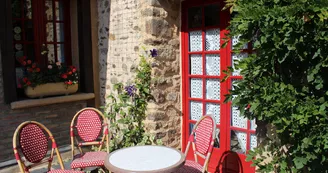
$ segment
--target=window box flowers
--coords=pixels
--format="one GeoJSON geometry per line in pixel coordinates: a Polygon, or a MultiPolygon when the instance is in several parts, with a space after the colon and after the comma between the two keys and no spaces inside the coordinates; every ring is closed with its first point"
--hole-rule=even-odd
{"type": "Polygon", "coordinates": [[[18,86],[24,88],[25,93],[27,97],[32,98],[41,98],[45,96],[64,95],[71,94],[77,92],[78,88],[78,72],[75,66],[67,66],[59,62],[50,62],[46,67],[42,68],[37,64],[27,59],[25,56],[18,59],[23,68],[24,73],[24,77],[20,81],[18,86]]]}

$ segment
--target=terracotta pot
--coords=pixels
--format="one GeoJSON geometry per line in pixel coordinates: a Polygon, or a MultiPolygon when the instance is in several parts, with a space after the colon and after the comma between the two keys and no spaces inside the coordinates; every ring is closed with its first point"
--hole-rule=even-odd
{"type": "Polygon", "coordinates": [[[78,84],[70,85],[69,86],[63,83],[64,82],[61,82],[57,83],[50,83],[39,85],[33,88],[34,87],[29,87],[25,88],[25,93],[27,97],[32,98],[41,98],[45,96],[64,95],[66,95],[71,94],[77,92],[78,88],[78,84]]]}

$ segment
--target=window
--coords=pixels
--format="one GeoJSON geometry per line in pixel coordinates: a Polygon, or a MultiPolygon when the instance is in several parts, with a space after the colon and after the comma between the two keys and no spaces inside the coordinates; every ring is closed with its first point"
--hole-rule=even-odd
{"type": "MultiPolygon", "coordinates": [[[[70,1],[64,0],[11,0],[12,8],[13,42],[14,58],[16,59],[23,56],[26,56],[33,61],[39,64],[41,67],[45,65],[50,61],[57,62],[57,61],[71,65],[71,59],[70,28],[70,6],[70,1]]],[[[18,87],[18,80],[23,77],[23,72],[20,67],[20,65],[17,60],[15,64],[16,68],[16,83],[18,87]]],[[[17,91],[19,97],[24,97],[23,90],[18,88],[17,91]]]]}
{"type": "MultiPolygon", "coordinates": [[[[64,0],[12,0],[12,13],[13,35],[13,49],[15,58],[23,56],[26,56],[39,64],[44,65],[50,61],[58,61],[64,63],[71,64],[70,31],[70,14],[69,10],[70,1],[64,0]]],[[[17,62],[15,66],[20,66],[17,62]]]]}
{"type": "Polygon", "coordinates": [[[0,49],[2,65],[4,95],[6,103],[11,103],[18,100],[21,95],[21,90],[16,90],[16,82],[15,80],[19,64],[15,59],[22,54],[42,65],[46,64],[48,60],[56,60],[64,62],[70,65],[74,56],[74,62],[79,64],[80,76],[79,87],[79,91],[89,93],[94,93],[93,79],[93,66],[91,26],[91,12],[89,0],[1,0],[0,11],[0,49]],[[78,44],[71,44],[71,37],[78,41],[78,44]],[[47,40],[47,35],[52,35],[53,40],[47,40]],[[70,21],[72,13],[74,21],[70,21]],[[50,15],[46,15],[47,9],[50,15]],[[75,51],[71,51],[71,45],[75,51]],[[42,55],[41,52],[47,52],[42,55]],[[47,32],[47,24],[49,29],[47,32]],[[70,11],[72,7],[72,12],[70,11]]]}

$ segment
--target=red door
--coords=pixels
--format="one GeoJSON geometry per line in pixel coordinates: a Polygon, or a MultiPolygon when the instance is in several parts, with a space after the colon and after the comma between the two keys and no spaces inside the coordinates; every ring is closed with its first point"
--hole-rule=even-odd
{"type": "MultiPolygon", "coordinates": [[[[227,28],[230,16],[229,12],[221,10],[224,5],[222,0],[188,0],[183,2],[182,7],[182,51],[183,85],[183,113],[184,117],[183,128],[183,148],[185,148],[188,141],[188,137],[193,126],[200,117],[206,114],[211,114],[215,117],[217,125],[217,137],[215,143],[215,148],[209,164],[209,172],[216,172],[239,172],[250,173],[255,172],[254,168],[250,167],[250,163],[245,161],[248,150],[257,146],[255,132],[256,126],[254,122],[239,116],[239,110],[231,106],[231,103],[224,103],[225,96],[232,87],[233,81],[243,79],[236,70],[224,83],[219,82],[225,75],[222,71],[233,65],[233,61],[243,58],[247,53],[248,46],[244,45],[244,49],[240,55],[232,53],[231,48],[238,43],[238,37],[232,39],[225,48],[220,48],[224,41],[225,34],[228,33],[227,28]]],[[[190,159],[194,159],[191,151],[187,156],[190,159]]]]}

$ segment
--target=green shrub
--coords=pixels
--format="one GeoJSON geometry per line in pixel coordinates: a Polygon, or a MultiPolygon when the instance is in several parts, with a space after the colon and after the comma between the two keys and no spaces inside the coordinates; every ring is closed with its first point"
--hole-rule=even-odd
{"type": "Polygon", "coordinates": [[[258,166],[260,172],[311,172],[316,173],[328,171],[328,91],[328,0],[228,0],[227,4],[235,14],[230,25],[231,35],[240,35],[241,40],[240,47],[245,43],[252,42],[254,53],[237,64],[242,70],[243,80],[237,82],[237,86],[230,94],[227,100],[232,99],[232,95],[238,95],[233,100],[233,104],[239,107],[243,115],[251,119],[264,122],[273,126],[276,138],[267,138],[266,142],[248,154],[248,160],[252,160],[254,165],[258,166]],[[264,165],[263,161],[268,155],[273,159],[264,165]]]}

